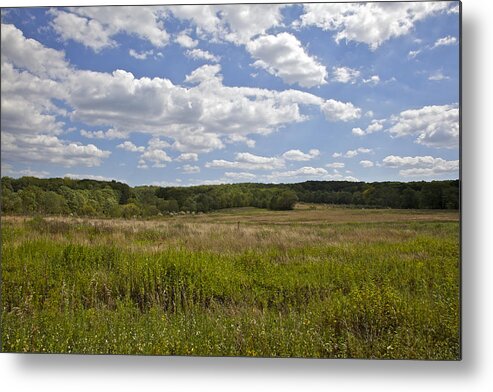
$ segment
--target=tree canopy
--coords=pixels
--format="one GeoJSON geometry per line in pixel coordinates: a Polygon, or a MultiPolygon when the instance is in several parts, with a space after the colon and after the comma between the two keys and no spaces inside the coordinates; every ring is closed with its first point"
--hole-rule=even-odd
{"type": "Polygon", "coordinates": [[[249,206],[277,210],[286,210],[293,209],[296,202],[317,203],[379,208],[432,209],[459,209],[460,180],[455,180],[424,182],[375,182],[371,183],[339,181],[309,181],[292,184],[271,184],[251,183],[195,186],[191,187],[169,187],[145,186],[131,187],[124,183],[113,181],[79,180],[68,178],[55,178],[43,179],[32,177],[22,177],[17,179],[9,177],[1,177],[1,211],[6,214],[54,214],[80,216],[121,217],[127,218],[155,216],[183,211],[191,213],[216,211],[226,208],[249,206]]]}

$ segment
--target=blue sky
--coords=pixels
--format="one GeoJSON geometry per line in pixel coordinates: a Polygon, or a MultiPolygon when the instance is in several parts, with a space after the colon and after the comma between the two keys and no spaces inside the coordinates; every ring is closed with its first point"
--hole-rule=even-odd
{"type": "Polygon", "coordinates": [[[115,179],[134,185],[189,185],[240,182],[298,182],[308,180],[408,181],[459,178],[459,25],[458,2],[253,5],[49,8],[10,8],[2,10],[1,119],[2,175],[115,179]]]}

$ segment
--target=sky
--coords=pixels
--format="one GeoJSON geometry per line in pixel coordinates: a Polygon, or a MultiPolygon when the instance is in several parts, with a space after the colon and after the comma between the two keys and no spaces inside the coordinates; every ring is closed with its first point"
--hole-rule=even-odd
{"type": "Polygon", "coordinates": [[[459,178],[459,6],[457,1],[431,2],[149,6],[141,7],[2,8],[1,32],[1,176],[71,177],[122,181],[132,185],[182,186],[242,182],[287,183],[313,180],[382,181],[410,181],[452,179],[459,178]]]}

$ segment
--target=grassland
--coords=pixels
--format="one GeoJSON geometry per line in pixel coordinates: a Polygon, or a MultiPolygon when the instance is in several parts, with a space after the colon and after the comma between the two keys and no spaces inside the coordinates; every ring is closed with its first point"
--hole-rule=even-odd
{"type": "Polygon", "coordinates": [[[294,211],[278,212],[247,208],[208,214],[167,217],[148,221],[2,217],[2,351],[23,352],[296,357],[459,359],[459,225],[457,212],[386,210],[362,210],[339,208],[301,206],[294,211]]]}

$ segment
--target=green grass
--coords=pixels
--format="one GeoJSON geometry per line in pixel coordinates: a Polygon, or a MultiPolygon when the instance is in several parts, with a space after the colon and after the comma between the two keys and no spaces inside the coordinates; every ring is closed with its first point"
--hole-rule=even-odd
{"type": "MultiPolygon", "coordinates": [[[[323,223],[307,227],[297,224],[276,225],[250,222],[247,227],[238,229],[232,224],[197,223],[194,217],[148,222],[6,219],[2,221],[2,352],[92,353],[288,357],[458,359],[460,355],[459,338],[459,229],[457,221],[432,220],[404,222],[399,218],[395,222],[323,223]]],[[[276,212],[271,212],[269,223],[275,220],[276,212]]]]}

